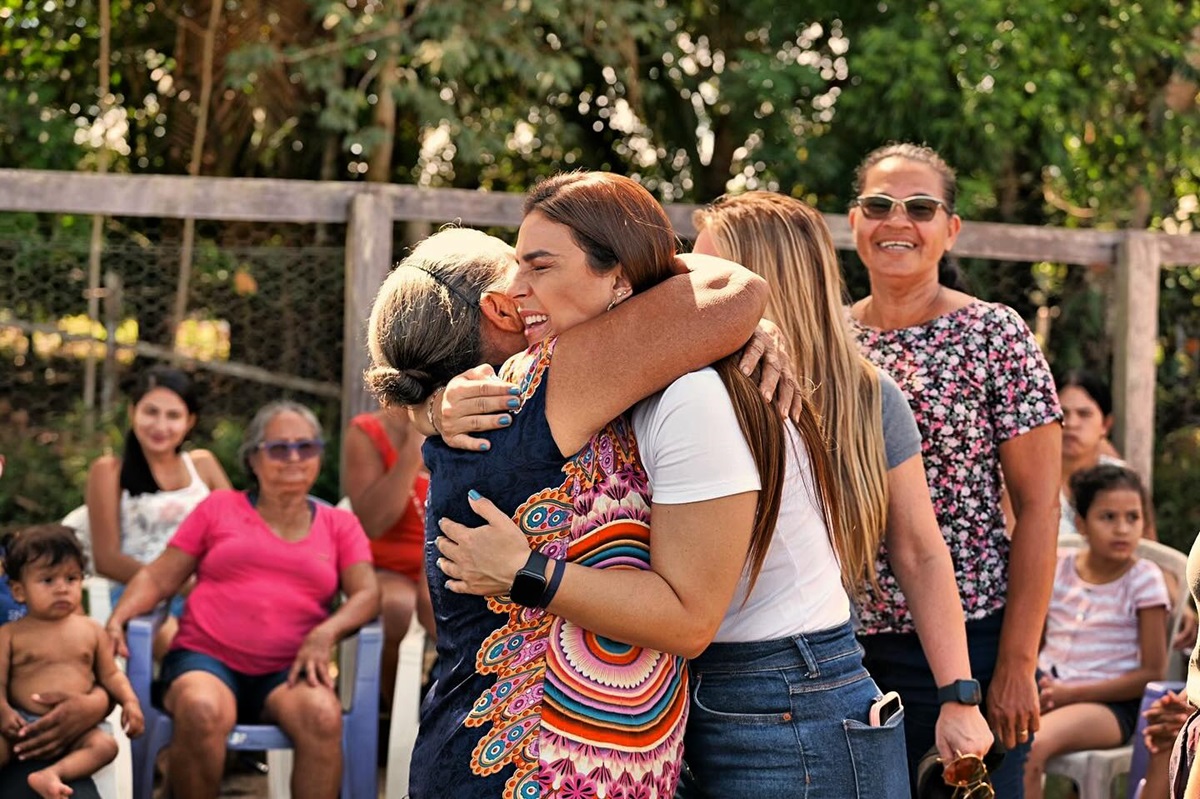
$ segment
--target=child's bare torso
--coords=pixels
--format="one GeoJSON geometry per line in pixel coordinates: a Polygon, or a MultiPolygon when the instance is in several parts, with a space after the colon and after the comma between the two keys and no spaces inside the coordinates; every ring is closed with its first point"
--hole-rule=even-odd
{"type": "Polygon", "coordinates": [[[8,691],[9,701],[14,707],[38,716],[50,711],[50,707],[33,700],[31,695],[48,692],[79,694],[90,692],[96,683],[95,655],[99,641],[100,628],[92,619],[81,615],[72,615],[52,621],[26,617],[9,624],[11,636],[11,652],[8,691]]]}

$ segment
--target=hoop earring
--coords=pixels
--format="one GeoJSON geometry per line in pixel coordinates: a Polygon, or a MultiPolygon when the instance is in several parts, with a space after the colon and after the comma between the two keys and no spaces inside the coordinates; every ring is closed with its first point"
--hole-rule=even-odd
{"type": "Polygon", "coordinates": [[[607,306],[606,311],[610,311],[619,304],[620,300],[628,293],[628,289],[622,289],[617,291],[614,297],[607,306]]]}

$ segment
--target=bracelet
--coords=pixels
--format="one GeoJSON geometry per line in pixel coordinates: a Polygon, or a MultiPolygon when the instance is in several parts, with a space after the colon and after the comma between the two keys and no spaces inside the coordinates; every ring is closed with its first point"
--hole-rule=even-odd
{"type": "Polygon", "coordinates": [[[441,437],[442,433],[435,420],[434,406],[441,394],[445,392],[445,386],[436,389],[430,397],[426,405],[426,413],[427,419],[430,425],[437,434],[441,437]]]}
{"type": "Polygon", "coordinates": [[[554,571],[546,587],[538,604],[538,606],[544,609],[548,607],[556,594],[565,572],[566,561],[552,560],[554,567],[554,571]]]}

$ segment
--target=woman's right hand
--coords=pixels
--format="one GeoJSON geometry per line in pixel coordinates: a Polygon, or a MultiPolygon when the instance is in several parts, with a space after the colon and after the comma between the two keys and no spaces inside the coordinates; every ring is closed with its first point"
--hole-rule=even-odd
{"type": "Polygon", "coordinates": [[[111,640],[114,655],[122,657],[128,658],[129,654],[125,634],[125,629],[124,622],[119,620],[114,617],[110,617],[104,628],[105,632],[111,640]]]}
{"type": "Polygon", "coordinates": [[[516,575],[529,558],[530,548],[528,538],[509,517],[489,500],[480,496],[472,490],[467,497],[471,507],[487,524],[472,529],[446,518],[439,520],[440,535],[435,543],[441,555],[437,560],[437,566],[447,577],[446,587],[453,592],[485,596],[504,594],[509,591],[516,575]]]}
{"type": "Polygon", "coordinates": [[[519,387],[499,379],[490,365],[484,364],[473,368],[451,379],[444,391],[434,395],[433,417],[445,443],[449,446],[463,450],[485,451],[491,445],[486,439],[471,437],[469,433],[500,429],[512,424],[512,416],[510,412],[520,407],[519,387]]]}
{"type": "Polygon", "coordinates": [[[935,738],[939,755],[944,763],[950,763],[959,756],[965,754],[975,754],[983,757],[992,746],[994,741],[994,735],[978,706],[966,705],[955,702],[947,702],[941,706],[935,728],[935,738]]]}

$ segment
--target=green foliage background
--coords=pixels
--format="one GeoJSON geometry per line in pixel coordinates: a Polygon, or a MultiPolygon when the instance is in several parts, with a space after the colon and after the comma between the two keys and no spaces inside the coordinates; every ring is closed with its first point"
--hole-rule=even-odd
{"type": "MultiPolygon", "coordinates": [[[[927,141],[960,170],[959,212],[969,219],[1084,228],[1192,232],[1198,217],[1200,5],[1195,2],[1093,0],[898,0],[867,3],[664,0],[500,0],[480,3],[461,0],[227,0],[214,31],[214,92],[201,168],[203,174],[392,182],[521,191],[542,175],[569,168],[605,169],[635,175],[663,200],[705,202],[726,191],[763,187],[795,195],[827,211],[842,211],[853,194],[853,168],[864,153],[889,139],[927,141]]],[[[112,0],[111,95],[98,91],[99,5],[95,0],[0,0],[0,166],[92,170],[102,150],[118,172],[183,173],[196,129],[203,38],[212,1],[112,0]]],[[[1196,360],[1200,350],[1200,271],[1182,266],[1163,275],[1156,493],[1163,537],[1185,548],[1200,525],[1200,506],[1189,494],[1200,473],[1196,360]]],[[[1056,367],[1110,368],[1108,276],[1102,271],[1046,264],[967,263],[980,294],[1050,319],[1049,356],[1056,367]]],[[[850,255],[846,266],[854,292],[863,292],[864,278],[850,255]]],[[[78,464],[59,462],[73,485],[78,464]]],[[[66,234],[42,229],[40,243],[66,234]]]]}

